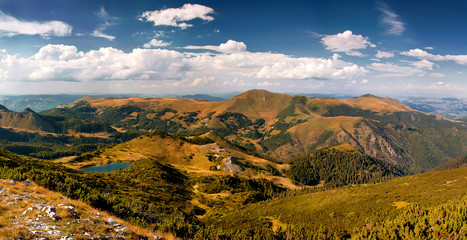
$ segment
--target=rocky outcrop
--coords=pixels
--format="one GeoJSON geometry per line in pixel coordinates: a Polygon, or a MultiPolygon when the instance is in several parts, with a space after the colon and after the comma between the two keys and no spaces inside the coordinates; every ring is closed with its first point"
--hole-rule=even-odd
{"type": "Polygon", "coordinates": [[[245,171],[244,170],[243,166],[239,163],[235,157],[228,157],[223,160],[223,171],[233,173],[239,173],[243,171],[245,171]]]}

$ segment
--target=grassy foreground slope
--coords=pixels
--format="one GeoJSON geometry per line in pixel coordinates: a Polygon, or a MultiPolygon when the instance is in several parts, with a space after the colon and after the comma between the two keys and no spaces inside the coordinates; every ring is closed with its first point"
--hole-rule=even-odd
{"type": "Polygon", "coordinates": [[[54,192],[32,183],[0,180],[0,195],[2,198],[0,205],[0,239],[65,239],[69,238],[80,239],[102,239],[106,238],[129,239],[153,239],[157,237],[155,233],[128,223],[124,220],[118,219],[105,212],[96,209],[80,201],[70,199],[59,193],[54,192]]]}
{"type": "Polygon", "coordinates": [[[85,202],[99,209],[104,210],[138,225],[163,232],[170,232],[179,237],[201,239],[291,239],[370,238],[390,233],[402,237],[398,239],[413,239],[412,235],[427,239],[438,235],[454,240],[456,235],[465,236],[467,210],[465,203],[467,180],[467,168],[435,172],[394,179],[384,183],[346,187],[322,191],[318,189],[295,191],[285,191],[265,180],[244,179],[229,175],[213,175],[196,177],[153,159],[142,159],[135,162],[127,169],[106,173],[88,173],[68,168],[56,163],[21,156],[0,150],[0,178],[6,179],[29,180],[71,198],[85,202]]]}
{"type": "MultiPolygon", "coordinates": [[[[394,237],[389,239],[413,239],[410,234],[421,234],[421,227],[432,227],[439,232],[444,232],[448,239],[455,239],[456,233],[467,237],[467,208],[466,204],[467,190],[467,168],[440,171],[394,179],[388,182],[363,186],[349,187],[285,197],[266,202],[253,204],[233,212],[220,210],[203,219],[203,221],[211,223],[213,228],[213,235],[220,234],[230,235],[237,239],[247,236],[248,232],[254,232],[265,228],[276,229],[276,235],[286,235],[295,236],[294,239],[308,239],[325,238],[334,236],[340,238],[379,236],[389,232],[406,236],[401,238],[394,237]],[[228,233],[216,233],[215,229],[225,229],[228,233]],[[283,229],[282,233],[277,232],[278,227],[283,229]],[[423,221],[421,224],[417,216],[423,221]]],[[[424,228],[423,236],[419,235],[419,239],[426,239],[433,235],[424,228]]]]}

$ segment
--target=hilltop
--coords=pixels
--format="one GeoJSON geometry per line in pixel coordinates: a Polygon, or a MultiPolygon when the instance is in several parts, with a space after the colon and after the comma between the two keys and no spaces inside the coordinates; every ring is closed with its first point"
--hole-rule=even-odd
{"type": "Polygon", "coordinates": [[[0,105],[0,128],[6,128],[23,131],[36,132],[47,132],[52,133],[56,132],[56,130],[53,122],[52,122],[40,115],[35,112],[29,108],[24,109],[23,111],[19,113],[8,110],[5,106],[0,105]]]}

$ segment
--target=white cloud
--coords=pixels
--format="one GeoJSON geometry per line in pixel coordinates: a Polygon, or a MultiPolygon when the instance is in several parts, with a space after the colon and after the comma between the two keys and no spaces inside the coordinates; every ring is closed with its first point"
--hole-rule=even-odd
{"type": "Polygon", "coordinates": [[[260,65],[262,60],[264,63],[260,70],[256,75],[257,78],[274,79],[332,79],[347,79],[367,73],[366,69],[355,64],[342,61],[337,53],[333,55],[332,59],[314,58],[292,58],[285,55],[268,53],[266,54],[262,54],[255,59],[260,65]]]}
{"type": "Polygon", "coordinates": [[[109,47],[86,52],[80,51],[74,46],[60,45],[48,45],[43,47],[35,54],[29,57],[21,57],[9,54],[5,51],[0,54],[0,80],[5,81],[24,81],[33,82],[56,81],[76,81],[80,82],[103,81],[143,80],[148,81],[174,81],[181,86],[202,86],[213,85],[233,79],[240,78],[242,82],[232,83],[247,86],[254,86],[259,83],[276,85],[269,79],[276,79],[280,80],[291,79],[301,80],[308,79],[328,79],[332,80],[351,79],[365,75],[368,71],[364,68],[352,63],[340,60],[337,53],[331,59],[319,58],[298,58],[285,55],[266,52],[255,52],[241,51],[229,53],[196,53],[184,52],[162,49],[134,49],[128,53],[121,50],[109,47]]]}
{"type": "Polygon", "coordinates": [[[111,41],[112,41],[117,37],[104,33],[104,31],[110,26],[115,25],[115,21],[119,19],[116,17],[111,17],[106,11],[104,7],[102,7],[99,12],[96,13],[96,14],[100,19],[104,21],[104,23],[98,26],[97,29],[95,29],[91,35],[95,37],[105,38],[111,41]]]}
{"type": "Polygon", "coordinates": [[[429,46],[428,47],[424,47],[424,49],[429,50],[434,50],[434,48],[429,46]]]}
{"type": "Polygon", "coordinates": [[[265,82],[257,83],[257,86],[263,87],[274,86],[279,86],[282,84],[278,82],[274,82],[264,81],[265,82]]]}
{"type": "Polygon", "coordinates": [[[101,48],[98,50],[92,50],[88,52],[78,52],[75,46],[57,45],[47,45],[40,49],[38,53],[28,58],[20,58],[14,55],[0,56],[0,75],[4,80],[15,81],[81,81],[104,80],[150,79],[153,80],[176,79],[180,79],[184,78],[188,67],[183,54],[175,51],[171,51],[160,49],[134,49],[130,54],[114,48],[101,48]]]}
{"type": "Polygon", "coordinates": [[[410,67],[403,67],[389,63],[373,63],[367,68],[369,68],[376,71],[383,72],[385,73],[378,75],[381,77],[400,77],[411,76],[417,74],[423,73],[423,71],[419,69],[410,67]]]}
{"type": "Polygon", "coordinates": [[[367,84],[368,82],[368,80],[366,79],[364,79],[362,80],[361,81],[362,84],[367,84]]]}
{"type": "Polygon", "coordinates": [[[375,54],[376,59],[377,58],[390,58],[394,57],[394,53],[390,52],[379,51],[378,49],[376,56],[375,54]]]}
{"type": "Polygon", "coordinates": [[[171,42],[166,42],[162,40],[154,39],[151,40],[151,41],[143,45],[145,47],[143,48],[160,47],[165,47],[171,45],[171,42]]]}
{"type": "Polygon", "coordinates": [[[185,22],[198,18],[207,21],[211,21],[215,19],[209,15],[215,12],[212,8],[197,4],[185,4],[180,8],[170,8],[162,10],[151,11],[147,11],[142,14],[139,19],[140,21],[153,22],[155,26],[172,26],[177,27],[185,29],[194,25],[185,22]]]}
{"type": "Polygon", "coordinates": [[[441,73],[435,72],[436,73],[431,73],[430,77],[436,78],[440,78],[445,76],[445,75],[441,73]]]}
{"type": "Polygon", "coordinates": [[[232,40],[228,40],[226,43],[222,43],[218,46],[214,46],[210,45],[206,46],[188,46],[183,48],[188,49],[194,49],[192,50],[198,49],[211,50],[215,51],[228,53],[241,52],[246,51],[247,47],[245,43],[232,40]]]}
{"type": "Polygon", "coordinates": [[[400,35],[404,32],[405,28],[405,24],[402,21],[398,20],[399,16],[391,10],[388,6],[383,3],[380,3],[380,5],[379,10],[382,12],[381,23],[387,27],[386,32],[387,33],[393,35],[400,35]]]}
{"type": "Polygon", "coordinates": [[[59,21],[44,21],[46,22],[28,21],[20,20],[16,18],[6,14],[0,11],[0,35],[12,36],[19,35],[39,35],[43,37],[57,36],[58,37],[70,36],[72,31],[72,27],[66,23],[59,21]]]}
{"type": "Polygon", "coordinates": [[[93,31],[91,35],[95,37],[103,38],[107,39],[111,41],[112,41],[117,37],[110,35],[106,34],[101,31],[96,29],[96,30],[93,31]]]}
{"type": "Polygon", "coordinates": [[[426,59],[434,61],[439,61],[444,60],[443,56],[439,55],[434,55],[427,52],[423,50],[419,49],[410,49],[412,50],[401,52],[400,54],[402,55],[409,56],[421,59],[426,59]]]}
{"type": "Polygon", "coordinates": [[[401,55],[409,56],[421,59],[425,59],[433,61],[453,61],[459,64],[463,65],[467,65],[467,55],[443,55],[445,56],[439,55],[434,55],[420,49],[412,49],[408,51],[401,52],[401,55]]]}
{"type": "Polygon", "coordinates": [[[420,60],[422,61],[413,62],[410,64],[418,68],[423,68],[427,69],[432,70],[433,68],[434,63],[429,61],[425,59],[420,60]]]}
{"type": "Polygon", "coordinates": [[[210,76],[212,77],[203,77],[197,78],[189,85],[194,86],[207,85],[211,83],[215,80],[215,76],[210,76]]]}
{"type": "Polygon", "coordinates": [[[355,50],[361,49],[365,49],[368,47],[375,47],[375,45],[370,42],[367,37],[363,37],[362,35],[353,35],[352,31],[347,30],[342,33],[339,33],[335,35],[327,35],[322,38],[321,41],[326,47],[326,49],[335,52],[343,52],[348,55],[357,56],[364,56],[363,54],[355,50]]]}

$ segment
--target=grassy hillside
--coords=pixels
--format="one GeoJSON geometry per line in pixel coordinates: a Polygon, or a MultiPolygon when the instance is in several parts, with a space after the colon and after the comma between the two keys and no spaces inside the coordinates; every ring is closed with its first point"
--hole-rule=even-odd
{"type": "Polygon", "coordinates": [[[467,168],[453,170],[433,172],[407,177],[397,178],[384,183],[342,188],[325,191],[286,196],[268,202],[264,202],[246,206],[236,211],[226,211],[218,210],[202,220],[212,224],[213,229],[224,229],[224,232],[214,231],[209,234],[233,236],[233,239],[241,239],[249,234],[276,230],[276,235],[291,236],[295,239],[309,239],[346,238],[355,237],[361,239],[380,239],[375,236],[404,236],[396,239],[414,239],[416,235],[421,239],[427,239],[442,233],[448,239],[456,239],[455,235],[466,237],[467,219],[467,208],[465,204],[467,191],[467,168]],[[430,232],[430,226],[435,229],[430,232]]]}
{"type": "Polygon", "coordinates": [[[446,170],[450,169],[463,168],[467,167],[467,157],[463,157],[459,158],[456,158],[449,161],[435,168],[434,171],[446,170]]]}
{"type": "Polygon", "coordinates": [[[7,128],[16,129],[24,131],[33,132],[47,132],[52,133],[56,132],[56,127],[55,129],[54,123],[40,115],[31,110],[32,109],[27,108],[23,111],[19,113],[10,111],[6,108],[0,105],[0,127],[7,128]]]}
{"type": "Polygon", "coordinates": [[[182,236],[189,234],[196,225],[196,220],[191,216],[194,210],[193,206],[189,201],[191,195],[188,188],[187,179],[184,175],[169,166],[160,164],[150,160],[141,160],[126,169],[109,173],[94,174],[70,169],[48,161],[33,159],[16,155],[5,151],[0,151],[0,178],[24,181],[28,179],[51,190],[59,192],[70,198],[80,200],[97,208],[108,212],[142,226],[164,231],[169,231],[182,236]]]}
{"type": "Polygon", "coordinates": [[[352,184],[371,183],[379,182],[403,175],[403,173],[396,167],[361,153],[348,144],[343,144],[330,148],[322,149],[310,154],[291,160],[292,166],[288,172],[291,179],[304,184],[311,185],[324,184],[324,186],[333,187],[348,185],[352,184]]]}
{"type": "MultiPolygon", "coordinates": [[[[63,195],[29,182],[18,182],[14,181],[0,180],[2,200],[0,204],[0,239],[37,239],[41,238],[56,239],[68,237],[76,239],[88,239],[90,238],[101,239],[108,237],[129,239],[153,239],[161,234],[152,232],[142,228],[138,227],[92,207],[85,203],[67,198],[63,195]]],[[[169,239],[173,238],[169,235],[165,235],[169,239]]]]}

